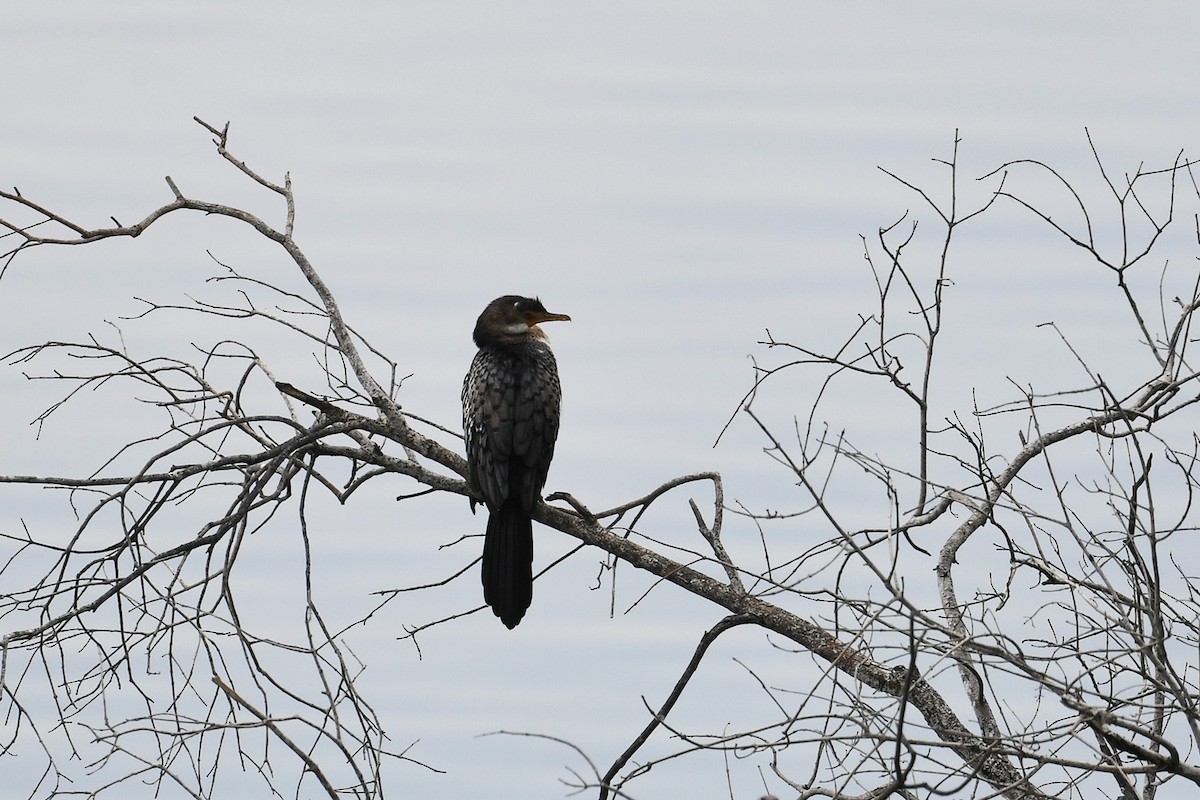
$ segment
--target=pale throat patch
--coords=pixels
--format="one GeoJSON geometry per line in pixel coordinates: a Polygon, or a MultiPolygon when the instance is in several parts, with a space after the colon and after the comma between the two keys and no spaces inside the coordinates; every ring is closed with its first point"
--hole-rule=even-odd
{"type": "Polygon", "coordinates": [[[548,342],[549,339],[544,330],[537,325],[529,325],[523,322],[518,322],[509,324],[504,326],[503,330],[506,335],[516,337],[531,337],[535,339],[548,342]]]}

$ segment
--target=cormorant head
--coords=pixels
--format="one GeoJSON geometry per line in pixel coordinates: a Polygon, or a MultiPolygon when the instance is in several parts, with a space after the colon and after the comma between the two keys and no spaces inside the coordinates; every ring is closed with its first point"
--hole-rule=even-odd
{"type": "Polygon", "coordinates": [[[568,315],[549,313],[538,299],[514,295],[506,295],[492,301],[478,318],[473,337],[477,346],[514,344],[535,339],[546,339],[545,333],[538,327],[539,323],[551,321],[571,321],[568,315]]]}

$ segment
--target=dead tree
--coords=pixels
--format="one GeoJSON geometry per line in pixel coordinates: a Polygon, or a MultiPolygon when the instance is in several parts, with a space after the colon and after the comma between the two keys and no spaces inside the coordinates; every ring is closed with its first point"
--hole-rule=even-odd
{"type": "MultiPolygon", "coordinates": [[[[1200,445],[1187,411],[1200,395],[1187,355],[1200,296],[1200,269],[1167,263],[1179,205],[1200,200],[1187,160],[1113,179],[1095,156],[1115,222],[1096,225],[1093,207],[1064,175],[1037,161],[1013,161],[982,177],[980,202],[964,212],[957,141],[940,192],[892,175],[919,197],[937,233],[930,237],[906,216],[863,244],[876,292],[871,307],[837,341],[765,337],[763,363],[731,423],[756,426],[769,456],[791,475],[801,496],[779,500],[785,511],[754,510],[729,500],[718,472],[686,474],[612,508],[590,509],[586,486],[537,508],[537,521],[604,553],[611,568],[627,565],[722,609],[722,621],[703,632],[672,693],[654,706],[624,752],[570,781],[603,797],[630,796],[642,775],[691,759],[736,756],[762,767],[766,789],[779,796],[850,798],[955,796],[1152,798],[1166,784],[1199,784],[1197,582],[1189,550],[1200,445]],[[1091,263],[1125,311],[1105,324],[1139,348],[1136,358],[1096,366],[1060,329],[1058,383],[1043,386],[1011,374],[1007,396],[980,405],[942,366],[948,338],[966,334],[947,325],[956,283],[972,273],[955,259],[962,239],[1000,207],[1018,209],[1091,263]],[[780,687],[759,683],[778,713],[741,729],[678,730],[671,713],[717,639],[747,626],[767,633],[760,641],[820,670],[814,684],[780,687]],[[868,397],[904,444],[878,446],[837,421],[845,396],[868,397]],[[645,510],[707,486],[712,506],[690,505],[696,528],[679,534],[645,528],[645,510]],[[773,390],[793,379],[810,394],[802,408],[772,407],[773,390]],[[729,523],[759,531],[759,549],[729,548],[721,535],[729,523]],[[1040,191],[1010,188],[1032,174],[1050,179],[1040,191]],[[649,741],[676,743],[667,755],[646,756],[649,741]]],[[[239,288],[238,303],[149,304],[147,312],[261,321],[305,342],[323,363],[325,386],[281,383],[251,341],[222,340],[189,358],[135,356],[117,340],[45,341],[7,353],[4,364],[66,388],[36,422],[80,408],[93,387],[129,384],[159,420],[89,474],[1,476],[12,497],[25,486],[51,489],[78,516],[71,530],[0,521],[0,700],[6,719],[0,756],[29,758],[38,749],[45,771],[31,795],[124,793],[136,782],[194,797],[222,796],[254,775],[278,792],[373,798],[384,793],[386,765],[409,758],[387,742],[385,722],[355,684],[362,666],[307,591],[303,630],[284,637],[249,622],[237,569],[260,544],[251,535],[286,517],[305,554],[301,570],[309,580],[310,499],[320,491],[342,502],[380,475],[406,475],[428,491],[471,497],[457,432],[397,404],[397,364],[358,335],[292,236],[295,208],[291,185],[264,178],[228,151],[228,130],[196,120],[214,136],[219,156],[284,205],[282,227],[239,208],[193,198],[168,177],[171,200],[135,223],[90,228],[17,191],[3,192],[1,273],[28,251],[138,236],[167,215],[197,213],[233,219],[283,250],[308,287],[299,293],[225,266],[218,279],[239,288]]],[[[435,624],[449,624],[467,610],[449,609],[435,624]]]]}

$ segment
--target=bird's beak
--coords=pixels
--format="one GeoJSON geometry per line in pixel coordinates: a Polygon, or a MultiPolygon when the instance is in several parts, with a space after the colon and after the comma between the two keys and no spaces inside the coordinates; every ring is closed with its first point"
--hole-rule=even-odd
{"type": "Polygon", "coordinates": [[[543,322],[552,321],[571,321],[571,318],[567,315],[544,312],[534,312],[526,312],[526,323],[532,326],[543,322]]]}

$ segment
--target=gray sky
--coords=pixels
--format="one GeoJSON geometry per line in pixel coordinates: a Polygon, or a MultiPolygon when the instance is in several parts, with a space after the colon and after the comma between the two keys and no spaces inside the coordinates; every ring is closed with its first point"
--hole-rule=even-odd
{"type": "MultiPolygon", "coordinates": [[[[1200,14],[1191,4],[683,3],[173,3],[20,4],[7,9],[0,36],[4,123],[0,128],[0,182],[91,225],[133,220],[170,199],[165,174],[190,195],[248,207],[279,221],[280,209],[221,162],[191,116],[232,125],[231,150],[268,177],[291,171],[298,203],[296,238],[335,291],[351,323],[410,374],[400,398],[413,411],[456,426],[460,381],[473,353],[469,329],[487,300],[508,292],[535,294],[575,322],[551,328],[565,393],[563,427],[548,490],[568,490],[596,508],[634,498],[676,474],[712,469],[725,473],[731,498],[781,508],[800,501],[749,425],[739,424],[716,450],[710,445],[752,380],[749,356],[773,358],[755,345],[766,327],[780,337],[831,344],[872,297],[858,238],[912,210],[929,217],[916,198],[876,169],[879,165],[936,189],[957,128],[967,197],[985,197],[969,180],[1013,158],[1037,158],[1092,182],[1085,126],[1116,171],[1167,165],[1197,132],[1194,35],[1200,14]]],[[[476,735],[505,728],[570,738],[604,767],[645,722],[640,695],[657,704],[717,611],[665,589],[625,616],[646,581],[628,572],[616,619],[608,620],[606,591],[591,591],[598,557],[587,552],[538,583],[531,613],[512,634],[482,613],[427,635],[422,658],[395,637],[403,627],[474,603],[474,579],[381,615],[355,640],[370,657],[363,678],[395,741],[450,774],[392,768],[392,794],[559,798],[571,753],[548,742],[476,735]]],[[[32,254],[15,262],[0,287],[0,349],[112,330],[104,322],[137,313],[136,295],[164,302],[220,296],[205,249],[245,273],[298,286],[286,262],[222,220],[174,220],[134,242],[32,254]]],[[[1081,276],[1069,253],[1011,213],[967,241],[955,278],[962,303],[1002,309],[986,325],[955,317],[965,360],[982,350],[1036,371],[1045,313],[1024,288],[1045,277],[1038,301],[1070,298],[1061,314],[1086,343],[1098,334],[1081,276]]],[[[396,480],[327,515],[331,536],[322,590],[349,615],[370,603],[365,594],[439,575],[461,556],[431,552],[483,523],[455,502],[393,503],[409,486],[396,480]]],[[[116,405],[101,432],[88,414],[57,420],[36,443],[24,423],[54,392],[2,374],[8,418],[0,472],[88,472],[129,435],[137,413],[116,405]]],[[[731,657],[752,652],[767,673],[774,665],[759,636],[734,635],[680,717],[713,727],[764,700],[731,657]]],[[[724,767],[713,760],[649,777],[634,796],[718,796],[724,767]]],[[[144,352],[204,334],[153,318],[120,324],[128,345],[144,352]]],[[[244,591],[280,598],[296,587],[270,583],[294,545],[278,529],[262,546],[263,575],[244,591]]],[[[309,353],[280,345],[273,362],[278,378],[320,390],[309,353]]],[[[845,401],[849,420],[881,432],[869,397],[845,401]]],[[[683,497],[661,519],[671,536],[690,537],[683,497]]],[[[735,796],[757,797],[757,763],[737,766],[735,796]]],[[[537,534],[539,564],[571,546],[544,529],[537,534]]],[[[796,409],[785,394],[772,402],[782,425],[796,409]]],[[[756,536],[732,526],[728,538],[756,536]]],[[[794,663],[779,678],[796,682],[794,663]]]]}

